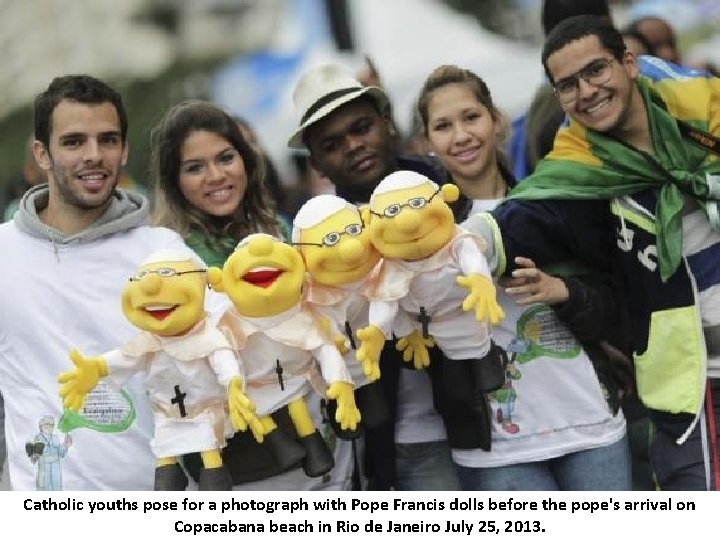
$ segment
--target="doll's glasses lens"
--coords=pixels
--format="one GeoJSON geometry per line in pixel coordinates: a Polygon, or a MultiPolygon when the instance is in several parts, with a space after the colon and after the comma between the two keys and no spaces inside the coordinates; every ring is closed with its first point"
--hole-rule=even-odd
{"type": "Polygon", "coordinates": [[[324,246],[331,247],[337,244],[340,240],[342,235],[345,234],[352,236],[356,236],[362,233],[363,228],[361,224],[353,224],[346,226],[344,232],[333,232],[329,233],[324,237],[322,242],[324,246]]]}
{"type": "Polygon", "coordinates": [[[381,214],[371,212],[375,215],[381,217],[394,218],[406,207],[417,210],[421,209],[431,202],[434,197],[440,192],[441,188],[438,188],[429,198],[419,197],[412,198],[407,201],[407,203],[401,204],[393,204],[386,207],[381,214]]]}
{"type": "Polygon", "coordinates": [[[207,271],[204,269],[190,270],[186,271],[182,271],[178,272],[174,268],[166,267],[156,269],[152,270],[142,270],[137,273],[133,276],[128,279],[131,281],[139,281],[145,276],[151,274],[156,274],[162,278],[168,278],[190,273],[204,273],[207,271]]]}
{"type": "Polygon", "coordinates": [[[331,232],[325,235],[322,240],[322,243],[312,243],[308,242],[306,243],[296,242],[292,244],[295,246],[299,246],[306,245],[320,247],[332,247],[338,244],[343,234],[346,234],[350,236],[357,236],[361,234],[363,230],[363,223],[354,223],[346,226],[343,232],[331,232]]]}

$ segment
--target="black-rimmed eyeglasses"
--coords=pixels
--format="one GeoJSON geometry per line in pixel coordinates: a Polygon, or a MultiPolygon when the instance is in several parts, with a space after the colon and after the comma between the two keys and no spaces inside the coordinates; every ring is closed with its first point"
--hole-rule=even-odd
{"type": "Polygon", "coordinates": [[[556,94],[562,103],[570,103],[577,99],[579,91],[579,80],[582,79],[588,84],[596,87],[606,83],[612,78],[612,63],[617,60],[614,58],[599,58],[593,60],[576,72],[555,82],[553,86],[556,94]]]}

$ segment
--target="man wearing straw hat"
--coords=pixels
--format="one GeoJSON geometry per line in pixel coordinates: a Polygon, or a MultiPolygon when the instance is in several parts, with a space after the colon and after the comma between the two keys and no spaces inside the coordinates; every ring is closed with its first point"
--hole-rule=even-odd
{"type": "MultiPolygon", "coordinates": [[[[299,126],[288,142],[289,148],[309,150],[310,164],[334,184],[337,195],[355,204],[367,203],[373,190],[384,177],[398,169],[409,169],[439,180],[439,175],[431,166],[421,161],[398,156],[395,143],[396,131],[388,113],[389,100],[381,88],[363,86],[347,72],[335,65],[320,65],[305,72],[296,85],[293,97],[299,126]]],[[[451,458],[443,420],[434,409],[430,381],[425,373],[399,368],[403,361],[392,344],[384,350],[381,360],[382,380],[394,420],[379,428],[365,431],[366,469],[370,489],[427,490],[459,490],[456,470],[451,458]]]]}

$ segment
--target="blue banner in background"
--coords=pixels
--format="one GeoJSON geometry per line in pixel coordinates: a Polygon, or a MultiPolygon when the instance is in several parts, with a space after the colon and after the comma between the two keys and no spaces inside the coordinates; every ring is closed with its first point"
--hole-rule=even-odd
{"type": "Polygon", "coordinates": [[[283,20],[272,44],[268,49],[240,56],[232,60],[218,71],[213,82],[213,99],[231,112],[242,116],[253,124],[258,124],[288,105],[283,101],[287,96],[288,89],[292,88],[305,58],[311,50],[318,46],[330,46],[331,34],[323,0],[287,0],[287,4],[282,16],[283,20]]]}

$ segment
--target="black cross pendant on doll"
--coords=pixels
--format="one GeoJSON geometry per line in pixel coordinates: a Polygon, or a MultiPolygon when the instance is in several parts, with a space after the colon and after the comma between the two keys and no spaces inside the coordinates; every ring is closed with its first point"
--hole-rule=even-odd
{"type": "Polygon", "coordinates": [[[276,359],[276,366],[275,371],[277,375],[279,384],[281,390],[284,390],[284,383],[282,375],[283,373],[283,369],[280,363],[279,359],[276,359]]]}
{"type": "Polygon", "coordinates": [[[184,402],[186,395],[186,393],[180,392],[180,385],[175,385],[174,388],[175,393],[175,397],[171,399],[171,404],[177,404],[179,408],[180,416],[183,418],[187,416],[185,407],[184,402]]]}
{"type": "Polygon", "coordinates": [[[348,338],[350,343],[351,349],[356,350],[356,345],[352,331],[351,325],[350,325],[349,321],[346,321],[344,326],[345,330],[345,333],[348,338]]]}
{"type": "Polygon", "coordinates": [[[427,314],[425,308],[421,306],[420,309],[420,313],[417,318],[418,322],[420,322],[422,326],[422,334],[424,338],[429,338],[429,323],[431,319],[427,314]]]}

